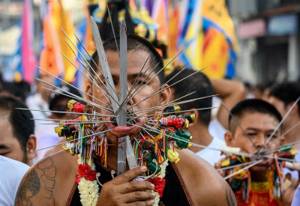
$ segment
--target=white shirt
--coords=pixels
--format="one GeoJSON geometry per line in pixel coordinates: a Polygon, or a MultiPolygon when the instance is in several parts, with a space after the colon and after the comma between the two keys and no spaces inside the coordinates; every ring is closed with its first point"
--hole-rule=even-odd
{"type": "MultiPolygon", "coordinates": [[[[26,100],[26,105],[30,108],[28,109],[36,110],[40,110],[38,111],[31,111],[35,119],[46,119],[50,114],[51,113],[47,111],[49,110],[48,106],[48,103],[44,100],[43,99],[39,93],[36,93],[36,94],[29,96],[26,100]]],[[[38,127],[41,125],[39,121],[35,121],[36,127],[38,127]]]]}
{"type": "Polygon", "coordinates": [[[201,150],[200,151],[195,153],[196,155],[197,156],[205,160],[211,164],[213,166],[222,158],[221,153],[218,149],[224,149],[225,145],[225,142],[217,138],[213,138],[210,144],[207,147],[209,148],[205,148],[201,150]]]}
{"type": "Polygon", "coordinates": [[[33,111],[31,111],[34,117],[35,121],[35,133],[37,140],[37,155],[33,161],[33,163],[37,163],[39,161],[44,158],[45,153],[49,150],[50,150],[55,147],[54,146],[58,144],[60,140],[58,136],[55,132],[54,130],[56,126],[59,126],[54,121],[50,121],[48,117],[50,114],[47,102],[43,100],[40,94],[38,93],[37,93],[27,98],[27,105],[29,108],[33,110],[33,111]],[[35,110],[41,110],[39,111],[34,111],[35,110]]]}
{"type": "Polygon", "coordinates": [[[13,206],[15,201],[16,194],[20,183],[23,177],[29,168],[28,166],[18,161],[11,159],[5,157],[0,155],[0,205],[3,206],[13,206]]]}
{"type": "MultiPolygon", "coordinates": [[[[287,168],[285,168],[283,169],[284,175],[285,175],[289,173],[291,174],[293,180],[298,180],[299,178],[298,173],[299,173],[298,171],[294,171],[287,168]]],[[[300,162],[300,151],[298,150],[296,155],[294,159],[295,159],[296,162],[300,162]]]]}
{"type": "Polygon", "coordinates": [[[37,155],[33,161],[33,163],[37,163],[39,161],[44,158],[45,154],[59,144],[60,140],[61,140],[55,132],[55,127],[59,126],[58,125],[58,123],[53,122],[55,121],[50,121],[50,118],[48,122],[41,127],[37,128],[36,132],[37,140],[37,155]]]}
{"type": "Polygon", "coordinates": [[[293,200],[291,206],[299,206],[300,204],[300,186],[298,186],[294,194],[293,200]]]}
{"type": "Polygon", "coordinates": [[[225,140],[224,141],[224,136],[226,132],[226,130],[217,119],[214,119],[210,122],[209,127],[209,132],[213,137],[217,138],[222,141],[224,142],[225,140]]]}

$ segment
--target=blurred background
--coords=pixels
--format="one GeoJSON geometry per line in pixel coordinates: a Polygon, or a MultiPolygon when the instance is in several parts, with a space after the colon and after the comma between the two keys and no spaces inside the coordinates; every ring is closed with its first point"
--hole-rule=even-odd
{"type": "Polygon", "coordinates": [[[82,66],[78,60],[80,56],[80,45],[85,47],[90,55],[93,51],[92,37],[89,25],[89,16],[94,16],[100,24],[104,21],[107,8],[112,8],[112,16],[117,15],[112,4],[119,4],[125,7],[118,10],[125,9],[129,10],[136,32],[154,42],[162,50],[162,54],[167,61],[179,51],[183,50],[176,62],[197,69],[201,69],[212,78],[235,78],[252,85],[269,85],[290,80],[299,80],[300,74],[300,33],[299,28],[300,0],[192,0],[188,1],[178,0],[148,0],[110,1],[100,0],[96,1],[72,0],[0,0],[0,71],[4,81],[19,82],[23,80],[34,85],[34,78],[42,74],[44,69],[74,84],[80,84],[80,78],[76,68],[82,66]]]}

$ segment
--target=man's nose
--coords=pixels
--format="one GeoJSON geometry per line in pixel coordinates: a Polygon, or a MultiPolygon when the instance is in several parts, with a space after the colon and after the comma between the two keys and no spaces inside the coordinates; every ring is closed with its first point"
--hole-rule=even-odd
{"type": "MultiPolygon", "coordinates": [[[[125,99],[127,103],[128,104],[133,105],[135,101],[134,100],[134,99],[136,92],[131,83],[129,82],[128,81],[127,88],[127,96],[126,94],[125,99]]],[[[116,92],[119,99],[120,97],[120,95],[121,89],[119,84],[117,84],[116,86],[115,84],[116,92]]]]}
{"type": "Polygon", "coordinates": [[[256,148],[261,148],[265,147],[266,139],[264,135],[263,134],[259,134],[255,139],[254,143],[256,148]]]}

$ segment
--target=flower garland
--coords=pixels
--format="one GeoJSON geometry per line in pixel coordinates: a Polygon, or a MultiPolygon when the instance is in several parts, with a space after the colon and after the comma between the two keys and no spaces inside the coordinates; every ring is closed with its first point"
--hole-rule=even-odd
{"type": "Polygon", "coordinates": [[[82,206],[96,206],[98,200],[99,192],[99,187],[97,183],[97,177],[94,164],[90,161],[87,163],[82,162],[80,155],[79,154],[78,162],[78,166],[76,178],[76,183],[78,184],[78,188],[80,196],[80,199],[82,206]]]}
{"type": "MultiPolygon", "coordinates": [[[[177,106],[171,106],[164,109],[164,113],[169,114],[166,116],[159,116],[152,120],[154,123],[155,132],[145,132],[133,143],[135,148],[135,155],[139,165],[144,165],[148,167],[147,176],[142,179],[150,182],[155,185],[154,194],[155,192],[155,202],[154,206],[158,206],[166,184],[165,177],[168,161],[176,163],[179,161],[179,155],[175,149],[181,149],[190,147],[191,134],[188,131],[189,124],[194,121],[195,115],[176,114],[181,108],[177,106]]],[[[92,155],[93,151],[101,161],[101,163],[106,167],[107,153],[107,146],[106,139],[99,135],[93,135],[95,123],[85,124],[89,121],[93,122],[94,120],[89,120],[89,116],[83,114],[73,120],[69,120],[61,123],[55,130],[58,135],[66,138],[66,142],[64,148],[72,154],[78,154],[78,165],[76,179],[80,196],[80,201],[83,206],[96,206],[99,194],[99,187],[97,183],[97,175],[93,161],[92,155]]],[[[70,99],[68,103],[68,110],[71,112],[77,112],[79,113],[88,112],[83,104],[70,99]]]]}
{"type": "Polygon", "coordinates": [[[154,202],[153,206],[159,206],[160,199],[163,195],[163,193],[165,186],[166,180],[165,182],[166,168],[168,165],[168,161],[165,161],[165,162],[161,164],[160,169],[161,167],[161,171],[159,175],[153,178],[150,178],[146,181],[148,181],[153,184],[154,184],[155,188],[154,191],[155,195],[154,202]]]}

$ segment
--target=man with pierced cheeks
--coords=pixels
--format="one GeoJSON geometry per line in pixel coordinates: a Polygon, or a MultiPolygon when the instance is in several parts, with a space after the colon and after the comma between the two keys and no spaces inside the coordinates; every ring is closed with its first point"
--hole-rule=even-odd
{"type": "MultiPolygon", "coordinates": [[[[212,205],[225,206],[232,206],[236,205],[234,196],[231,190],[227,184],[207,162],[200,160],[187,150],[179,151],[181,161],[176,164],[169,164],[166,173],[166,185],[160,205],[170,206],[199,205],[214,206],[212,205]]],[[[16,201],[16,206],[31,205],[81,205],[79,195],[75,181],[77,165],[77,157],[64,151],[49,157],[40,162],[31,169],[21,183],[16,201]]],[[[128,85],[129,91],[132,86],[136,78],[137,87],[142,86],[134,96],[130,99],[129,104],[133,106],[133,111],[139,114],[148,115],[145,111],[150,108],[165,104],[169,101],[170,93],[170,89],[166,86],[161,88],[163,73],[153,74],[163,67],[162,60],[159,55],[149,42],[137,36],[128,36],[128,85]],[[140,70],[147,59],[143,75],[140,70]],[[153,78],[149,78],[149,72],[152,72],[153,78]],[[151,98],[146,98],[151,95],[151,98]]],[[[102,206],[137,206],[141,205],[150,206],[154,204],[153,185],[146,181],[134,181],[135,178],[143,174],[147,168],[143,167],[138,167],[130,170],[112,179],[110,173],[107,169],[102,168],[96,157],[94,161],[98,172],[101,171],[100,181],[103,185],[100,192],[97,205],[102,206]]],[[[119,77],[120,73],[119,64],[119,54],[114,40],[110,40],[104,43],[104,48],[117,91],[119,88],[119,77]]],[[[96,98],[92,101],[105,106],[97,100],[105,101],[104,90],[100,89],[94,85],[96,83],[91,81],[87,77],[85,86],[86,98],[92,100],[91,96],[96,98]]],[[[137,127],[128,125],[130,126],[115,126],[107,135],[111,142],[115,142],[116,138],[137,133],[137,127]]],[[[110,146],[108,153],[108,168],[116,170],[116,160],[117,146],[110,146]]],[[[93,65],[95,71],[99,73],[98,66],[93,65]]],[[[93,58],[98,65],[96,53],[93,58]]],[[[105,113],[105,111],[97,111],[100,113],[105,113]]]]}

